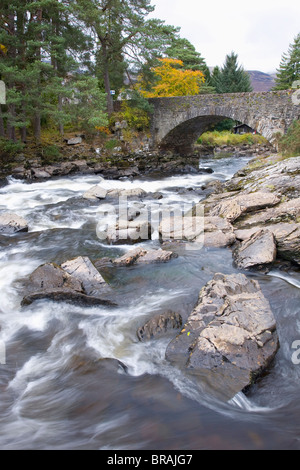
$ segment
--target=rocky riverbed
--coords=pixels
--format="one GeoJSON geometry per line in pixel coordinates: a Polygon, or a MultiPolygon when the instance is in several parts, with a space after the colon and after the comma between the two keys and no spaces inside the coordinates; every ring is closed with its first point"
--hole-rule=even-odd
{"type": "MultiPolygon", "coordinates": [[[[232,407],[242,391],[253,397],[267,376],[281,375],[277,365],[286,352],[286,340],[277,308],[284,306],[293,316],[293,296],[297,300],[298,292],[285,301],[277,295],[278,285],[269,286],[270,274],[281,271],[283,278],[291,273],[296,276],[299,269],[299,193],[300,157],[285,159],[276,154],[267,156],[260,155],[245,165],[241,162],[233,177],[221,177],[220,166],[225,171],[228,159],[207,159],[184,170],[174,164],[173,175],[162,182],[157,175],[149,182],[149,174],[132,180],[133,174],[112,179],[83,173],[73,179],[54,179],[44,175],[32,185],[14,178],[1,191],[0,230],[4,269],[15,269],[11,282],[8,275],[2,287],[2,329],[6,338],[10,337],[9,315],[17,310],[19,319],[30,318],[29,326],[38,319],[38,312],[45,312],[47,320],[42,327],[44,340],[36,333],[42,345],[38,350],[46,372],[45,380],[49,387],[51,372],[63,371],[69,361],[79,370],[85,341],[79,332],[76,318],[80,318],[80,330],[85,332],[89,347],[84,354],[89,356],[91,349],[103,359],[117,360],[119,365],[111,366],[109,375],[120,369],[122,373],[142,377],[145,371],[167,377],[183,395],[196,397],[220,412],[225,403],[232,407]],[[117,207],[121,196],[126,199],[126,220],[101,219],[108,206],[117,207]],[[171,207],[174,213],[171,220],[163,217],[153,226],[152,220],[141,219],[150,206],[163,215],[162,207],[171,207]],[[49,340],[62,352],[63,363],[57,358],[54,364],[49,340]],[[183,201],[192,203],[192,207],[180,217],[177,208],[183,201]],[[61,320],[66,327],[65,346],[59,342],[61,320]],[[20,256],[28,260],[20,266],[20,256]]],[[[13,366],[4,372],[17,388],[20,379],[39,381],[33,354],[28,364],[15,371],[13,366]]],[[[13,341],[9,349],[12,357],[18,356],[18,348],[13,341]]],[[[42,411],[44,404],[44,393],[38,400],[42,411]]],[[[92,370],[89,365],[89,360],[83,359],[86,368],[92,370]]],[[[17,324],[14,333],[23,335],[17,324]]],[[[26,416],[32,415],[24,402],[26,416]]],[[[117,442],[124,442],[120,434],[117,442]]]]}

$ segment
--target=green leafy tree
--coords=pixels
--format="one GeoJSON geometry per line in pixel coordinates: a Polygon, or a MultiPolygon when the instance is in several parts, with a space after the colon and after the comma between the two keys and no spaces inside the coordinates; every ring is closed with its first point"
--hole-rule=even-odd
{"type": "Polygon", "coordinates": [[[244,70],[238,63],[238,56],[233,51],[231,54],[226,56],[225,62],[222,68],[216,67],[213,71],[211,79],[211,84],[215,89],[217,93],[228,93],[247,92],[251,92],[252,88],[250,78],[248,74],[244,70]]]}
{"type": "Polygon", "coordinates": [[[288,51],[282,55],[282,58],[278,69],[277,70],[277,75],[275,81],[276,84],[274,88],[276,90],[281,90],[288,89],[292,87],[294,81],[300,80],[300,32],[295,38],[293,43],[289,45],[288,51]]]}

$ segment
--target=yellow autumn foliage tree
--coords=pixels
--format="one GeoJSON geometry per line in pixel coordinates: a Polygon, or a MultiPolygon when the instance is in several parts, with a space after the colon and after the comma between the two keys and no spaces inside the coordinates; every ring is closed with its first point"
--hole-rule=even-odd
{"type": "Polygon", "coordinates": [[[199,94],[201,86],[205,81],[204,74],[200,71],[185,70],[181,67],[185,64],[180,60],[168,58],[162,58],[164,59],[159,59],[160,65],[152,69],[157,79],[157,81],[150,91],[147,91],[142,80],[138,81],[137,87],[139,92],[146,98],[169,97],[180,96],[195,95],[199,94]]]}
{"type": "Polygon", "coordinates": [[[1,44],[0,45],[0,53],[6,54],[7,53],[7,49],[6,46],[5,46],[1,44]]]}

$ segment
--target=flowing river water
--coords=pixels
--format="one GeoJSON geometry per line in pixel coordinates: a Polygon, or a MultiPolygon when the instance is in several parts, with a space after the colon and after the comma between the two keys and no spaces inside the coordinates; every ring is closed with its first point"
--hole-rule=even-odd
{"type": "MultiPolygon", "coordinates": [[[[89,256],[91,260],[119,256],[127,250],[126,246],[109,246],[97,238],[96,225],[100,202],[90,203],[82,198],[83,192],[99,182],[99,176],[78,175],[31,184],[12,179],[0,191],[0,211],[14,212],[26,218],[29,223],[29,232],[0,238],[0,345],[5,348],[5,364],[0,365],[0,449],[110,449],[126,450],[251,449],[300,449],[300,413],[299,390],[300,365],[295,360],[294,342],[300,339],[300,276],[298,272],[273,270],[269,274],[247,273],[259,281],[264,293],[270,302],[276,319],[281,346],[273,367],[247,394],[240,393],[228,402],[219,399],[202,383],[168,363],[165,358],[166,348],[176,331],[149,342],[139,342],[136,332],[152,315],[171,309],[180,313],[185,320],[194,306],[201,288],[218,272],[228,274],[236,272],[229,249],[178,250],[179,257],[167,263],[126,268],[111,268],[102,273],[114,290],[118,305],[114,308],[101,306],[85,307],[43,300],[22,308],[20,302],[22,298],[21,281],[40,265],[49,262],[61,263],[76,256],[89,256]]],[[[171,205],[198,202],[202,197],[193,190],[214,179],[227,180],[250,159],[245,157],[234,157],[216,160],[212,157],[203,163],[214,169],[214,175],[189,175],[102,182],[105,188],[141,188],[149,192],[160,191],[165,197],[159,202],[171,205]]],[[[153,240],[139,245],[158,246],[159,241],[153,240]]]]}

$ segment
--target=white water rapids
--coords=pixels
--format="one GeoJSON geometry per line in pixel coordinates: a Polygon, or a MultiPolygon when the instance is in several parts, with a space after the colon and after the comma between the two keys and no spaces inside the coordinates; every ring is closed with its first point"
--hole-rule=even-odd
{"type": "MultiPolygon", "coordinates": [[[[81,198],[83,193],[99,182],[99,177],[79,175],[31,184],[11,179],[8,185],[0,189],[0,211],[16,213],[28,220],[30,232],[0,239],[0,344],[5,345],[5,364],[0,364],[0,449],[278,449],[282,448],[299,449],[300,423],[299,384],[300,366],[292,363],[292,343],[300,337],[300,276],[298,272],[271,271],[269,275],[254,274],[271,304],[276,319],[281,346],[273,367],[251,390],[247,396],[241,392],[229,402],[222,401],[209,392],[204,384],[168,363],[165,358],[165,351],[173,332],[150,342],[140,343],[135,331],[153,315],[171,309],[179,312],[186,318],[191,311],[201,289],[216,272],[234,273],[231,251],[226,249],[206,249],[179,252],[179,257],[166,264],[112,270],[103,274],[116,293],[119,305],[112,310],[108,307],[85,307],[48,301],[40,301],[21,309],[22,290],[21,283],[39,265],[49,262],[61,263],[76,256],[89,256],[92,260],[122,255],[128,246],[107,246],[97,238],[96,229],[99,203],[89,203],[81,198]]],[[[102,184],[105,189],[122,189],[141,188],[148,192],[162,192],[163,203],[173,207],[200,201],[202,195],[193,191],[212,179],[229,179],[248,160],[234,157],[220,160],[210,159],[204,163],[214,169],[213,175],[193,175],[117,181],[105,180],[102,184]]],[[[145,242],[145,246],[157,246],[158,240],[145,242]]]]}

